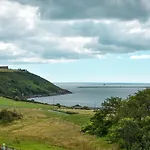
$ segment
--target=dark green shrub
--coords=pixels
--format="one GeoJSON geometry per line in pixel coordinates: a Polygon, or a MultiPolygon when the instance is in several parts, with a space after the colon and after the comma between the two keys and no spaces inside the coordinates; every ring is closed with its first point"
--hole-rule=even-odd
{"type": "Polygon", "coordinates": [[[19,101],[20,99],[17,95],[16,97],[15,95],[14,100],[19,101]]]}
{"type": "Polygon", "coordinates": [[[91,109],[87,106],[84,106],[80,109],[86,110],[90,110],[91,109]]]}
{"type": "Polygon", "coordinates": [[[64,113],[71,115],[76,114],[80,114],[77,112],[67,111],[64,113]]]}
{"type": "Polygon", "coordinates": [[[1,123],[10,123],[15,120],[21,119],[22,117],[22,115],[18,113],[14,110],[15,111],[11,111],[4,109],[0,111],[0,119],[1,123]]]}
{"type": "Polygon", "coordinates": [[[61,105],[58,103],[55,105],[59,108],[61,108],[61,105]]]}

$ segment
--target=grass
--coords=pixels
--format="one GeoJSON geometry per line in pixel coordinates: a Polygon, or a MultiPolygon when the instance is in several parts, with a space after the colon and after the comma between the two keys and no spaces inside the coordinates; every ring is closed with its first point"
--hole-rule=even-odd
{"type": "Polygon", "coordinates": [[[50,105],[45,105],[41,104],[33,103],[28,102],[16,101],[9,99],[1,97],[0,98],[0,105],[1,109],[3,107],[12,108],[10,107],[15,108],[34,108],[49,109],[53,107],[50,105]]]}
{"type": "Polygon", "coordinates": [[[18,70],[10,69],[0,69],[0,72],[18,72],[18,70]]]}
{"type": "Polygon", "coordinates": [[[23,150],[28,150],[26,149],[31,150],[40,150],[38,149],[43,150],[66,150],[63,148],[54,146],[46,145],[42,143],[31,142],[27,142],[22,144],[21,145],[20,143],[19,148],[23,150]]]}
{"type": "Polygon", "coordinates": [[[7,143],[9,146],[10,147],[14,148],[12,147],[14,147],[18,150],[65,150],[64,148],[55,146],[52,146],[48,144],[31,141],[32,142],[28,141],[20,141],[16,138],[13,142],[8,140],[8,138],[0,138],[0,141],[7,141],[7,143]]]}
{"type": "Polygon", "coordinates": [[[80,114],[70,115],[61,113],[51,112],[46,112],[45,110],[45,115],[46,113],[48,117],[51,118],[57,118],[61,120],[71,122],[77,125],[83,125],[87,123],[88,123],[89,119],[90,119],[91,115],[84,114],[80,114]]]}
{"type": "Polygon", "coordinates": [[[92,115],[92,113],[87,114],[79,111],[78,110],[79,114],[72,115],[68,115],[63,113],[59,113],[51,111],[47,111],[52,107],[47,105],[27,103],[21,102],[15,102],[11,100],[0,97],[0,105],[3,104],[8,105],[9,109],[13,109],[14,106],[17,106],[16,111],[20,112],[24,115],[23,119],[14,122],[6,126],[0,126],[0,143],[4,142],[8,145],[22,150],[42,150],[40,149],[49,150],[112,150],[113,148],[117,150],[117,146],[108,144],[104,139],[98,138],[94,136],[83,134],[81,131],[81,126],[87,123],[92,115]]]}
{"type": "Polygon", "coordinates": [[[88,110],[76,109],[72,109],[62,108],[64,109],[60,109],[60,110],[73,112],[81,114],[94,115],[94,111],[92,110],[88,110]]]}

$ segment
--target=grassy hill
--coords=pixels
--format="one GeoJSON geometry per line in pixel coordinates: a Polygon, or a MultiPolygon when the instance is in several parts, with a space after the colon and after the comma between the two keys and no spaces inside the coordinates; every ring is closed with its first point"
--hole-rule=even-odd
{"type": "Polygon", "coordinates": [[[0,69],[0,96],[3,96],[13,98],[24,99],[28,97],[41,96],[47,96],[52,95],[65,94],[70,93],[70,92],[64,89],[62,89],[56,86],[50,82],[36,75],[31,73],[26,70],[20,70],[22,69],[17,70],[7,69],[0,69]]]}
{"type": "Polygon", "coordinates": [[[40,149],[47,150],[113,150],[111,149],[117,150],[117,146],[115,145],[108,144],[104,139],[95,137],[95,136],[83,134],[81,131],[81,126],[87,124],[91,117],[95,113],[91,110],[83,111],[85,110],[73,110],[78,112],[78,114],[74,114],[70,115],[56,112],[52,111],[52,106],[50,105],[37,104],[33,103],[17,101],[14,101],[6,98],[0,97],[0,110],[5,108],[6,109],[11,110],[15,109],[17,112],[22,114],[23,116],[22,120],[17,120],[7,125],[0,125],[0,143],[6,143],[6,145],[12,147],[23,150],[42,150],[40,149]]]}

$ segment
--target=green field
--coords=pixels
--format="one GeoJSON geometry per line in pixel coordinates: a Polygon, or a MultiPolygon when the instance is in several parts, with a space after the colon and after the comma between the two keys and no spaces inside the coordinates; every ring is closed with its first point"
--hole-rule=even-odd
{"type": "Polygon", "coordinates": [[[20,101],[16,101],[9,99],[1,97],[0,98],[0,107],[3,108],[1,107],[12,108],[10,107],[15,108],[36,108],[49,109],[53,107],[50,105],[46,105],[33,103],[20,101]]]}
{"type": "Polygon", "coordinates": [[[94,113],[90,110],[89,111],[77,110],[79,114],[69,115],[64,113],[52,112],[52,106],[25,102],[15,101],[1,97],[0,98],[0,105],[2,110],[4,107],[10,109],[10,110],[15,108],[15,110],[23,115],[23,118],[12,123],[7,125],[0,125],[0,143],[4,142],[8,145],[22,150],[56,150],[108,150],[117,149],[116,145],[111,145],[107,143],[104,139],[98,138],[94,136],[83,134],[81,131],[81,126],[87,123],[93,114],[94,113]]]}

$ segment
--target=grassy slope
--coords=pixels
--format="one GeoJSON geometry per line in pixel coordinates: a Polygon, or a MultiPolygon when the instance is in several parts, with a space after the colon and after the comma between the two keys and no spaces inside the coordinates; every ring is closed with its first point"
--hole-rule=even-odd
{"type": "Polygon", "coordinates": [[[4,126],[0,126],[0,143],[4,142],[10,146],[18,148],[22,150],[42,150],[40,149],[49,150],[104,150],[110,150],[116,146],[107,144],[103,139],[99,139],[93,136],[85,135],[80,131],[81,125],[86,124],[93,113],[86,113],[85,115],[83,111],[78,110],[79,114],[74,115],[70,115],[48,111],[51,107],[51,106],[39,104],[35,104],[24,102],[15,102],[12,100],[0,97],[0,104],[1,106],[5,104],[10,109],[14,109],[14,106],[17,111],[21,112],[24,116],[22,120],[16,121],[10,125],[4,126]]]}
{"type": "Polygon", "coordinates": [[[20,71],[14,70],[3,71],[1,68],[0,71],[0,95],[7,96],[8,96],[12,98],[17,97],[15,96],[22,97],[38,95],[47,95],[56,94],[60,94],[67,91],[61,89],[53,84],[42,78],[38,76],[26,71],[20,71]]]}

